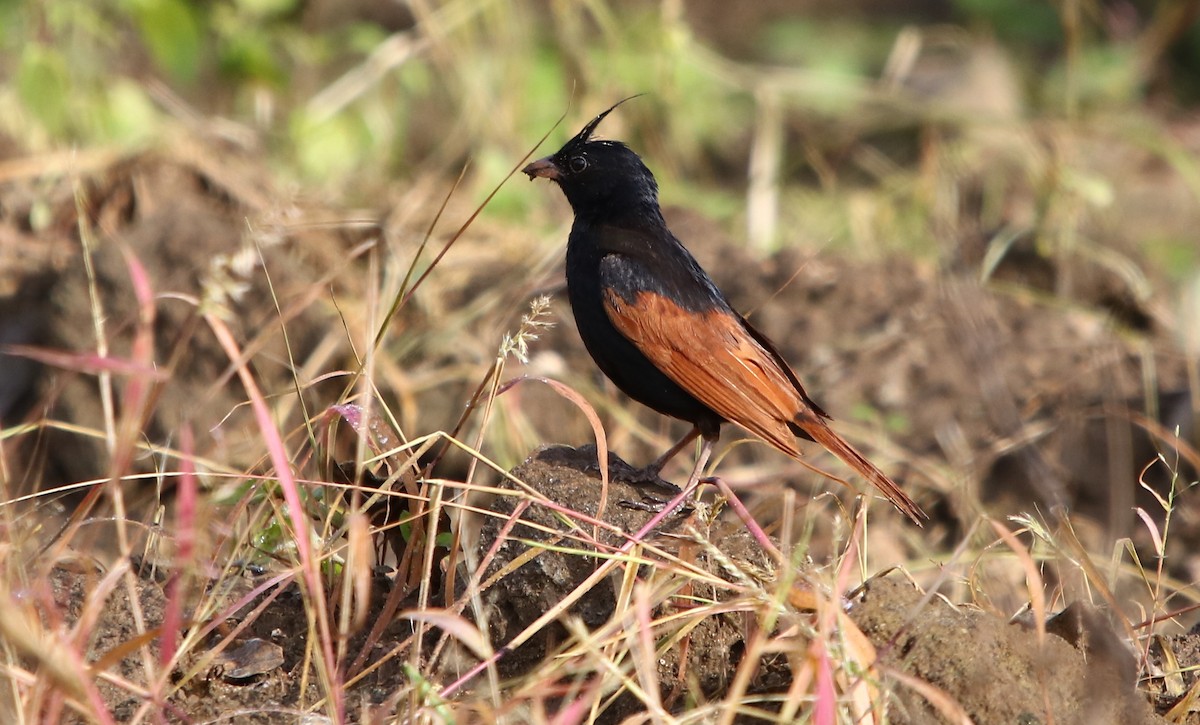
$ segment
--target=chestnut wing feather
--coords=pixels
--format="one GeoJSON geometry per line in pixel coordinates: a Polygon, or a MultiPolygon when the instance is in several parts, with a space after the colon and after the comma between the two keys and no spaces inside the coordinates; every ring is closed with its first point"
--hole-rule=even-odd
{"type": "Polygon", "coordinates": [[[653,289],[635,262],[612,255],[600,263],[600,278],[605,312],[613,326],[667,377],[725,419],[753,433],[788,455],[801,456],[794,435],[802,435],[818,442],[878,488],[890,502],[920,525],[925,512],[886,475],[827,425],[828,415],[810,400],[794,374],[766,338],[752,329],[719,298],[700,311],[689,310],[653,289]]]}
{"type": "Polygon", "coordinates": [[[805,410],[803,401],[778,363],[745,329],[740,320],[730,312],[719,308],[700,313],[689,312],[662,295],[644,290],[637,292],[632,302],[610,288],[605,288],[605,311],[613,325],[674,382],[726,419],[761,437],[783,452],[797,457],[800,453],[788,424],[805,410]]]}

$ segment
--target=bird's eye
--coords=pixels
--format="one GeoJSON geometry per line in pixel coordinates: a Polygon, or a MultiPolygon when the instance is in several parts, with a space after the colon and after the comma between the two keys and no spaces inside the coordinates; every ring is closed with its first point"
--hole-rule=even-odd
{"type": "Polygon", "coordinates": [[[582,173],[588,166],[588,162],[586,158],[582,156],[576,156],[571,158],[569,162],[570,170],[574,173],[582,173]]]}

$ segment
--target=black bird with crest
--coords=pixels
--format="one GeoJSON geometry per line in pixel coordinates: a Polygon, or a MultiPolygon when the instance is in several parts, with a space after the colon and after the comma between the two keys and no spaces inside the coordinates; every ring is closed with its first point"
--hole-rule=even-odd
{"type": "Polygon", "coordinates": [[[796,436],[819,443],[878,488],[889,501],[918,524],[926,514],[888,476],[858,452],[829,426],[830,417],[811,398],[772,342],[737,313],[706,272],[668,228],[658,202],[658,187],[653,175],[636,153],[620,141],[592,139],[598,124],[623,101],[599,114],[557,152],[527,165],[522,171],[531,179],[544,178],[557,182],[575,212],[567,246],[566,271],[569,301],[584,345],[603,373],[633,399],[661,413],[693,424],[693,430],[646,469],[647,476],[656,477],[667,461],[700,435],[704,445],[687,487],[694,486],[726,421],[736,424],[793,458],[802,456],[796,436]]]}

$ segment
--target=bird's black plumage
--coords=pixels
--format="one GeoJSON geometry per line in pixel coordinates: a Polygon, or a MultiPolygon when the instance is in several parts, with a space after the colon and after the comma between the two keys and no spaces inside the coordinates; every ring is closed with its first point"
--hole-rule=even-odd
{"type": "Polygon", "coordinates": [[[547,174],[560,185],[576,216],[568,241],[566,257],[568,296],[582,341],[602,372],[630,397],[659,412],[695,424],[703,432],[715,434],[725,419],[669,378],[614,327],[605,310],[603,289],[611,289],[631,304],[639,292],[651,292],[676,300],[688,311],[701,312],[716,308],[732,310],[720,291],[687,249],[669,231],[658,203],[658,186],[651,172],[634,152],[619,141],[589,139],[610,108],[591,122],[555,154],[525,168],[531,178],[547,174]]]}
{"type": "Polygon", "coordinates": [[[692,423],[710,449],[722,423],[731,420],[789,455],[800,456],[794,436],[816,440],[864,475],[915,520],[922,512],[895,484],[827,426],[828,415],[809,398],[803,386],[771,342],[737,313],[701,266],[668,228],[659,206],[657,181],[639,157],[622,142],[591,139],[592,132],[612,108],[597,116],[557,152],[522,169],[531,179],[543,176],[558,183],[574,211],[575,219],[568,241],[566,259],[567,292],[582,341],[602,371],[628,396],[658,411],[692,423]]]}

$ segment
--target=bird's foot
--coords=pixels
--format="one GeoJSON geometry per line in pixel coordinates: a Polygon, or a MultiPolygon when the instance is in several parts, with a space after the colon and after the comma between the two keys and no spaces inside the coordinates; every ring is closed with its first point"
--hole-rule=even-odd
{"type": "MultiPolygon", "coordinates": [[[[663,465],[661,460],[641,468],[634,467],[610,452],[608,462],[609,479],[640,489],[641,501],[620,500],[617,504],[624,508],[652,513],[659,513],[665,510],[670,502],[679,496],[683,490],[675,484],[661,477],[663,465]]],[[[682,512],[690,512],[695,508],[689,503],[684,502],[674,507],[682,512]]],[[[600,466],[596,463],[590,463],[587,469],[598,471],[600,466]]],[[[578,450],[594,451],[594,446],[586,445],[578,450]]]]}
{"type": "MultiPolygon", "coordinates": [[[[636,501],[622,500],[617,503],[623,508],[651,513],[660,513],[666,510],[678,496],[669,499],[656,496],[647,492],[642,495],[642,501],[636,501]]],[[[690,514],[695,508],[690,502],[683,500],[675,504],[673,508],[667,515],[683,515],[690,514]]]]}
{"type": "Polygon", "coordinates": [[[637,469],[631,468],[617,479],[634,486],[641,487],[656,487],[669,491],[673,494],[677,494],[683,490],[675,484],[661,477],[661,466],[652,465],[637,469]]]}
{"type": "MultiPolygon", "coordinates": [[[[675,484],[660,477],[661,466],[652,465],[638,469],[630,468],[619,475],[616,479],[641,490],[641,501],[622,500],[618,504],[624,508],[654,513],[662,512],[672,500],[679,496],[683,490],[675,484]],[[656,493],[655,489],[666,494],[656,493]]],[[[690,503],[684,502],[676,507],[679,513],[690,513],[694,508],[690,503]]]]}
{"type": "MultiPolygon", "coordinates": [[[[610,454],[608,470],[610,480],[617,481],[640,488],[644,487],[660,489],[665,495],[677,495],[682,489],[673,483],[662,478],[660,474],[663,466],[653,464],[637,469],[615,455],[610,454]]],[[[589,465],[589,470],[599,470],[599,465],[594,463],[589,465]]]]}

